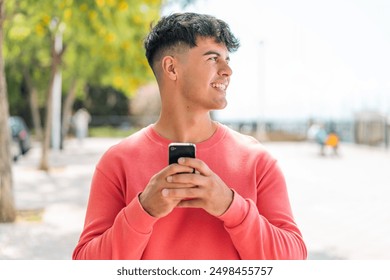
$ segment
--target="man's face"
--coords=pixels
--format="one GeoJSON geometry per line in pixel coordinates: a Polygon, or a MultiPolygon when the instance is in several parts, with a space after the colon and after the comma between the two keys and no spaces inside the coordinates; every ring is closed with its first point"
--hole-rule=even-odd
{"type": "Polygon", "coordinates": [[[232,71],[228,64],[229,62],[229,54],[225,45],[216,43],[214,38],[203,38],[201,37],[197,39],[197,46],[190,49],[179,56],[178,73],[178,82],[188,110],[215,110],[225,108],[227,104],[226,93],[232,71]]]}

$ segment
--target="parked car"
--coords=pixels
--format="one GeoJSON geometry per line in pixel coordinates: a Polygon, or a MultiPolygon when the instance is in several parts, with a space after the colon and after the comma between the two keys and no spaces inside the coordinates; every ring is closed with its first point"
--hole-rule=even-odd
{"type": "Polygon", "coordinates": [[[22,118],[18,116],[11,116],[8,121],[11,132],[12,137],[11,146],[11,153],[14,161],[17,161],[19,157],[26,154],[31,148],[31,144],[30,133],[27,126],[22,118]]]}

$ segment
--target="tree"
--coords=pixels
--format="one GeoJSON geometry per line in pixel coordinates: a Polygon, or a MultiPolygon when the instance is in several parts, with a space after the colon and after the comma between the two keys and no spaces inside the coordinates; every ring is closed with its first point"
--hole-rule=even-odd
{"type": "MultiPolygon", "coordinates": [[[[45,126],[42,149],[42,159],[39,167],[44,170],[49,170],[48,158],[51,112],[51,93],[54,71],[61,68],[63,80],[63,91],[66,92],[63,113],[63,133],[66,133],[66,123],[70,118],[72,105],[76,95],[82,95],[84,87],[88,84],[95,86],[111,86],[124,92],[127,96],[131,96],[139,86],[151,80],[152,74],[144,57],[142,41],[148,31],[150,22],[158,19],[162,0],[87,0],[83,1],[59,0],[43,0],[35,2],[24,0],[7,2],[8,11],[6,39],[6,59],[13,68],[9,69],[10,73],[19,76],[19,80],[25,84],[31,98],[31,111],[34,117],[35,131],[39,131],[40,122],[37,105],[46,108],[45,126]],[[53,43],[53,37],[58,30],[49,27],[54,18],[58,21],[57,27],[64,26],[63,40],[66,50],[57,55],[52,51],[53,43]]],[[[19,87],[11,87],[17,91],[19,87]]]]}
{"type": "Polygon", "coordinates": [[[13,104],[21,104],[17,100],[20,93],[20,84],[25,85],[36,134],[40,134],[42,123],[39,112],[42,107],[46,109],[42,142],[42,155],[39,169],[49,170],[48,154],[50,146],[51,96],[54,71],[61,70],[63,83],[63,112],[62,134],[66,135],[73,103],[76,97],[83,96],[86,85],[108,87],[112,87],[125,93],[128,97],[132,97],[140,86],[147,84],[152,80],[153,75],[144,56],[143,39],[149,31],[150,23],[158,20],[162,6],[177,2],[186,5],[193,0],[88,0],[81,1],[67,0],[43,0],[37,1],[20,0],[6,2],[7,16],[5,24],[5,56],[8,67],[11,94],[11,98],[16,100],[13,104]],[[65,50],[57,55],[53,51],[53,38],[60,27],[64,28],[63,39],[65,50]],[[59,23],[53,27],[53,20],[59,23]]]}
{"type": "Polygon", "coordinates": [[[4,9],[4,0],[0,0],[0,112],[1,110],[0,119],[0,222],[11,222],[15,220],[16,214],[12,190],[12,167],[10,151],[10,133],[8,123],[9,114],[7,92],[6,82],[4,69],[3,50],[3,31],[4,9]]]}

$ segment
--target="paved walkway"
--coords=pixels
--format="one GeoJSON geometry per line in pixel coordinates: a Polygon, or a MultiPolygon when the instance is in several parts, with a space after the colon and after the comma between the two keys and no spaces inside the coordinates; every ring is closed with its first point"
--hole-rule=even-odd
{"type": "Polygon", "coordinates": [[[90,183],[95,165],[105,150],[112,145],[119,141],[119,139],[91,139],[87,139],[81,144],[76,140],[70,140],[66,142],[64,152],[52,152],[50,158],[51,170],[50,174],[36,169],[40,158],[40,145],[35,146],[28,154],[13,166],[15,202],[18,210],[36,212],[31,221],[21,220],[13,224],[0,224],[0,259],[70,259],[73,250],[79,237],[83,225],[86,205],[88,199],[90,183]],[[43,215],[39,222],[39,214],[43,215]],[[34,222],[34,216],[38,220],[34,222]]]}
{"type": "Polygon", "coordinates": [[[309,143],[292,144],[288,143],[269,143],[269,147],[272,153],[278,158],[285,173],[295,217],[302,231],[312,259],[353,259],[358,260],[375,259],[390,259],[390,151],[384,149],[342,144],[339,157],[330,156],[324,157],[319,155],[317,146],[309,143]]]}
{"type": "MultiPolygon", "coordinates": [[[[390,259],[390,151],[378,148],[360,147],[344,144],[341,148],[339,157],[330,156],[324,157],[319,156],[317,147],[310,143],[265,143],[270,151],[278,158],[287,179],[291,202],[296,219],[302,231],[309,250],[309,259],[390,259]]],[[[61,152],[52,152],[50,161],[53,168],[49,174],[37,170],[41,150],[37,145],[27,156],[14,165],[14,189],[16,205],[19,210],[29,211],[30,220],[22,219],[13,224],[0,224],[0,259],[70,259],[74,247],[79,237],[83,224],[91,177],[96,163],[104,151],[120,139],[95,139],[89,138],[81,145],[75,140],[67,140],[65,150],[61,152]]]]}

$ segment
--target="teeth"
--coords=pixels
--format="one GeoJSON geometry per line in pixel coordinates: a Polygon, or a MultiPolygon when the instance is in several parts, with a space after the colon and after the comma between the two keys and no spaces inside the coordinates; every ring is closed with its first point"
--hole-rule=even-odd
{"type": "Polygon", "coordinates": [[[222,90],[226,90],[227,86],[226,84],[218,83],[214,83],[211,85],[215,88],[218,88],[222,90]]]}

